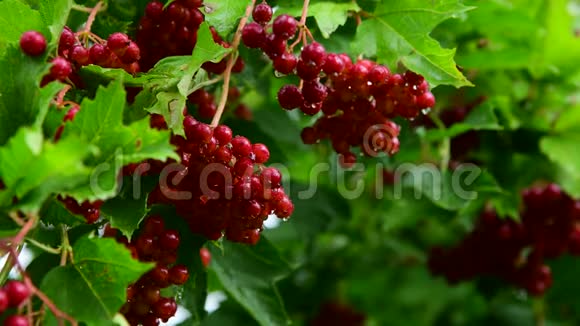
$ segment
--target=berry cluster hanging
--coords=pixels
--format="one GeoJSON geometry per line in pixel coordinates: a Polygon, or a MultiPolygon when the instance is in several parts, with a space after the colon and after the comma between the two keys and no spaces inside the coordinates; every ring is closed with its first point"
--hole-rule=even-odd
{"type": "Polygon", "coordinates": [[[487,211],[480,216],[477,226],[458,246],[447,249],[434,247],[429,258],[429,268],[434,275],[442,275],[452,284],[484,275],[498,277],[526,290],[533,295],[542,295],[553,284],[550,268],[543,260],[555,258],[567,252],[574,255],[580,255],[580,200],[574,200],[566,194],[554,183],[543,188],[535,187],[525,190],[523,194],[524,209],[521,215],[521,223],[508,219],[499,219],[495,212],[487,211]]]}

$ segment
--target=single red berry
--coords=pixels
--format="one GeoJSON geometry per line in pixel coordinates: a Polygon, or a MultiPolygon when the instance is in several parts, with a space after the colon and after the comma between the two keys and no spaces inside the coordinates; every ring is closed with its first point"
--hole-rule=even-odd
{"type": "Polygon", "coordinates": [[[268,167],[263,170],[260,175],[260,179],[265,188],[268,189],[279,188],[281,185],[282,176],[279,170],[275,168],[271,167],[268,167]]]}
{"type": "Polygon", "coordinates": [[[59,41],[58,50],[59,54],[62,54],[73,46],[75,42],[76,41],[75,36],[71,29],[67,26],[65,26],[60,36],[59,41]]]}
{"type": "Polygon", "coordinates": [[[232,146],[232,153],[237,157],[248,157],[251,155],[252,151],[252,147],[251,142],[245,137],[241,136],[237,136],[233,138],[231,142],[232,146]]]}
{"type": "Polygon", "coordinates": [[[301,53],[301,60],[308,62],[313,62],[316,66],[321,68],[325,61],[326,57],[326,50],[319,42],[314,42],[309,44],[304,47],[301,53]]]}
{"type": "Polygon", "coordinates": [[[283,74],[289,74],[293,72],[297,65],[298,60],[295,55],[289,52],[284,52],[283,54],[277,57],[273,60],[273,65],[275,70],[280,73],[283,74]]]}
{"type": "Polygon", "coordinates": [[[284,14],[277,17],[274,21],[273,26],[273,30],[274,34],[279,37],[286,40],[292,38],[295,34],[297,30],[297,22],[295,18],[288,15],[284,14]]]}
{"type": "Polygon", "coordinates": [[[163,14],[163,8],[164,6],[162,2],[158,1],[153,1],[149,3],[148,3],[146,7],[145,12],[146,16],[151,17],[149,18],[156,19],[160,18],[163,14]]]}
{"type": "Polygon", "coordinates": [[[275,213],[277,217],[282,218],[286,218],[290,217],[294,210],[294,206],[290,199],[286,196],[283,197],[283,198],[276,203],[275,213]]]}
{"type": "Polygon", "coordinates": [[[121,57],[125,53],[131,42],[129,38],[126,34],[117,32],[118,33],[115,33],[111,34],[107,40],[107,47],[114,53],[118,56],[121,57]]]}
{"type": "Polygon", "coordinates": [[[201,247],[199,252],[200,254],[200,258],[203,265],[203,266],[207,268],[209,265],[211,261],[211,254],[209,250],[207,248],[203,247],[201,247]]]}
{"type": "Polygon", "coordinates": [[[252,149],[254,154],[255,159],[254,159],[256,163],[260,164],[264,163],[269,160],[270,154],[270,153],[266,145],[258,143],[253,145],[252,149]]]}
{"type": "Polygon", "coordinates": [[[319,82],[320,81],[313,81],[305,82],[302,91],[303,97],[305,101],[312,103],[316,103],[324,101],[328,94],[327,87],[319,82]]]}
{"type": "Polygon", "coordinates": [[[168,251],[172,251],[176,250],[179,246],[180,240],[179,233],[175,230],[167,230],[159,236],[159,246],[164,250],[168,251]]]}
{"type": "Polygon", "coordinates": [[[62,81],[66,79],[72,73],[72,69],[71,65],[69,61],[62,57],[57,57],[51,61],[52,65],[50,69],[50,75],[54,78],[62,81]]]}
{"type": "Polygon", "coordinates": [[[4,320],[3,326],[29,326],[30,324],[28,320],[25,316],[17,315],[13,315],[8,317],[4,320]]]}
{"type": "Polygon", "coordinates": [[[31,293],[29,288],[22,282],[18,281],[8,281],[4,286],[4,290],[7,294],[9,298],[9,306],[13,307],[17,307],[23,303],[24,301],[28,299],[31,293]]]}
{"type": "Polygon", "coordinates": [[[196,143],[207,143],[211,140],[213,132],[210,126],[206,124],[202,123],[198,123],[193,126],[192,127],[189,132],[189,134],[187,129],[185,130],[187,138],[187,139],[196,143]]]}
{"type": "Polygon", "coordinates": [[[145,302],[146,303],[150,305],[155,304],[161,297],[160,289],[157,287],[151,286],[147,286],[141,290],[140,296],[145,302]]]}
{"type": "Polygon", "coordinates": [[[432,93],[428,92],[426,92],[416,98],[416,102],[418,107],[421,108],[432,108],[435,104],[435,98],[432,93]]]}
{"type": "Polygon", "coordinates": [[[213,134],[216,139],[221,146],[225,145],[231,142],[233,135],[232,130],[228,127],[224,125],[218,125],[214,130],[213,134]]]}
{"type": "Polygon", "coordinates": [[[20,39],[20,47],[24,53],[30,56],[38,56],[44,53],[47,45],[45,37],[40,33],[36,31],[28,31],[23,33],[20,39]]]}
{"type": "Polygon", "coordinates": [[[272,15],[273,13],[272,8],[266,3],[265,2],[258,4],[254,9],[252,15],[254,21],[262,25],[268,24],[267,23],[272,19],[272,15]]]}
{"type": "Polygon", "coordinates": [[[169,281],[173,284],[178,285],[182,285],[186,283],[189,277],[189,272],[186,266],[184,265],[174,265],[169,271],[169,281]]]}
{"type": "Polygon", "coordinates": [[[278,95],[278,101],[281,107],[287,110],[295,109],[301,106],[304,101],[303,95],[298,87],[294,85],[285,85],[279,90],[278,95]]]}
{"type": "Polygon", "coordinates": [[[263,27],[257,23],[253,22],[248,24],[243,28],[242,33],[242,40],[245,45],[250,48],[261,48],[266,41],[266,34],[263,27]]]}
{"type": "Polygon", "coordinates": [[[77,64],[82,66],[87,65],[90,63],[90,53],[88,49],[81,45],[77,45],[72,48],[72,49],[69,54],[70,59],[77,64]]]}
{"type": "Polygon", "coordinates": [[[160,300],[153,305],[153,312],[161,319],[165,321],[174,316],[177,310],[177,305],[174,299],[170,298],[161,298],[160,300]]]}
{"type": "Polygon", "coordinates": [[[341,56],[337,54],[333,53],[332,53],[327,54],[327,55],[322,68],[325,73],[329,75],[332,74],[338,74],[342,72],[345,68],[345,64],[341,56]]]}
{"type": "Polygon", "coordinates": [[[120,56],[120,59],[123,63],[128,64],[138,61],[140,58],[140,50],[137,44],[133,42],[130,42],[122,56],[120,56]]]}
{"type": "Polygon", "coordinates": [[[2,314],[9,306],[9,298],[7,293],[4,289],[0,289],[0,314],[2,314]]]}

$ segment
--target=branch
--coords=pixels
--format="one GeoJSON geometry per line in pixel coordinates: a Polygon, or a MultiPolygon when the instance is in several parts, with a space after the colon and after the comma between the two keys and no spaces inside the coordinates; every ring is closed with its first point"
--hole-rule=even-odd
{"type": "Polygon", "coordinates": [[[245,26],[249,17],[250,16],[255,5],[256,0],[252,0],[251,4],[246,8],[245,14],[240,21],[233,40],[231,48],[232,48],[232,53],[228,60],[226,69],[224,73],[224,85],[217,110],[211,123],[212,128],[218,125],[225,108],[227,101],[229,91],[229,87],[231,76],[231,72],[237,58],[237,55],[233,55],[236,53],[240,43],[243,29],[245,26]]]}

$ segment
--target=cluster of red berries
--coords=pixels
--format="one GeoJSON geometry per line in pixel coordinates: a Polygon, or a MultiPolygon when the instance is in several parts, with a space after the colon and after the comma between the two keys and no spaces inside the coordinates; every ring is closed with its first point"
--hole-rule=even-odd
{"type": "MultiPolygon", "coordinates": [[[[140,63],[143,70],[149,70],[160,60],[168,56],[185,55],[190,55],[197,44],[197,33],[205,18],[200,9],[203,5],[203,0],[175,0],[166,9],[161,1],[153,1],[148,4],[145,10],[145,14],[140,21],[137,32],[137,42],[143,53],[140,63]]],[[[228,59],[224,59],[217,63],[209,62],[204,63],[202,67],[210,73],[220,74],[225,71],[228,59]]],[[[224,47],[231,47],[218,34],[213,26],[211,30],[214,42],[224,47]]],[[[239,57],[231,71],[240,72],[245,65],[239,57]]]]}
{"type": "MultiPolygon", "coordinates": [[[[48,75],[44,77],[42,84],[57,80],[64,81],[69,79],[74,83],[79,85],[80,81],[75,73],[76,69],[86,65],[93,64],[108,68],[122,68],[128,72],[134,74],[139,71],[138,61],[140,57],[140,50],[136,43],[132,42],[126,34],[120,33],[111,34],[103,44],[97,42],[88,48],[80,42],[77,36],[69,27],[65,27],[60,35],[58,47],[58,56],[51,60],[51,67],[48,75]]],[[[43,54],[46,49],[46,41],[43,35],[36,31],[27,31],[21,36],[20,43],[22,51],[28,55],[35,56],[43,54]]]]}
{"type": "Polygon", "coordinates": [[[311,127],[305,128],[302,133],[302,139],[305,144],[314,144],[323,139],[329,139],[337,153],[342,154],[342,167],[350,167],[356,162],[357,156],[351,151],[351,147],[359,147],[366,156],[377,156],[381,151],[392,155],[399,150],[399,128],[391,119],[395,117],[414,118],[423,110],[434,106],[435,98],[429,90],[429,85],[423,77],[414,73],[392,74],[388,68],[368,60],[359,60],[355,63],[345,54],[327,53],[324,47],[316,42],[304,46],[298,58],[287,45],[288,40],[294,37],[298,29],[298,22],[290,15],[281,15],[275,18],[272,24],[272,33],[267,33],[268,24],[272,17],[272,10],[265,2],[255,7],[253,14],[254,21],[243,28],[242,39],[244,44],[251,48],[259,48],[271,59],[275,70],[283,74],[295,74],[302,79],[302,89],[294,85],[285,85],[278,91],[278,100],[281,107],[287,110],[299,109],[307,115],[315,115],[322,111],[324,115],[311,127]]]}
{"type": "Polygon", "coordinates": [[[549,267],[543,260],[557,257],[567,252],[574,255],[580,255],[580,200],[574,200],[566,194],[555,184],[550,184],[543,188],[535,187],[525,190],[523,194],[524,209],[521,215],[521,223],[508,219],[499,219],[493,211],[486,211],[480,216],[477,226],[458,246],[449,249],[433,248],[429,258],[429,268],[434,275],[443,275],[452,284],[481,275],[498,277],[526,290],[532,295],[542,295],[552,285],[552,275],[549,267]]]}
{"type": "Polygon", "coordinates": [[[361,326],[365,324],[366,316],[363,314],[355,310],[351,306],[335,301],[330,301],[322,304],[319,309],[318,314],[311,320],[310,325],[313,326],[341,325],[350,326],[361,326]]]}
{"type": "Polygon", "coordinates": [[[253,144],[243,136],[233,136],[232,130],[223,124],[213,128],[206,124],[197,121],[191,116],[186,116],[184,120],[185,137],[173,136],[172,141],[181,157],[181,164],[156,162],[152,171],[161,173],[160,182],[154,191],[149,196],[149,204],[157,203],[173,205],[177,211],[188,223],[192,232],[201,234],[212,240],[219,239],[224,235],[230,241],[254,244],[258,241],[264,220],[273,212],[280,218],[289,218],[295,208],[281,186],[282,175],[277,169],[264,166],[270,155],[268,148],[263,144],[253,144]],[[169,166],[169,174],[163,175],[169,166]]]}
{"type": "MultiPolygon", "coordinates": [[[[0,290],[0,315],[4,313],[9,308],[15,308],[19,307],[30,298],[31,292],[29,288],[23,283],[19,281],[11,280],[6,283],[0,290]]],[[[28,319],[26,316],[18,315],[10,315],[5,318],[3,324],[5,326],[29,326],[30,324],[28,319]]]]}
{"type": "MultiPolygon", "coordinates": [[[[129,286],[127,290],[127,301],[121,310],[131,325],[159,325],[159,321],[167,322],[170,318],[174,316],[177,309],[175,299],[161,296],[161,289],[174,285],[182,285],[186,283],[189,277],[189,271],[185,265],[175,264],[180,241],[180,237],[178,231],[166,229],[163,220],[160,216],[152,216],[145,219],[141,232],[129,242],[126,238],[117,236],[118,241],[126,244],[132,252],[134,258],[144,262],[156,262],[156,267],[144,275],[135,283],[129,286]]],[[[104,236],[116,237],[118,231],[107,226],[104,236]]]]}
{"type": "Polygon", "coordinates": [[[103,202],[101,201],[97,201],[93,202],[85,201],[79,204],[76,200],[70,197],[64,197],[60,195],[56,198],[61,201],[70,212],[76,215],[82,215],[85,219],[88,224],[93,224],[99,219],[100,215],[100,208],[103,202]]]}

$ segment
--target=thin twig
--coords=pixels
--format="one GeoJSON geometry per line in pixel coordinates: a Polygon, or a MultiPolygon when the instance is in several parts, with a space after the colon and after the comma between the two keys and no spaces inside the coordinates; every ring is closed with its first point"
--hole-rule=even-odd
{"type": "MultiPolygon", "coordinates": [[[[53,301],[35,286],[27,274],[16,258],[15,265],[21,275],[26,286],[30,289],[31,293],[39,298],[43,302],[59,321],[59,326],[64,325],[63,320],[69,321],[73,326],[77,326],[78,324],[73,318],[64,312],[57,308],[53,301]]],[[[16,253],[13,248],[10,248],[10,254],[17,258],[16,253]]]]}
{"type": "Polygon", "coordinates": [[[103,2],[101,1],[99,1],[91,10],[83,31],[87,33],[89,33],[93,24],[97,14],[101,9],[103,6],[103,2]]]}
{"type": "Polygon", "coordinates": [[[231,48],[232,52],[227,63],[226,69],[224,73],[224,84],[217,111],[211,123],[212,128],[218,125],[225,108],[227,102],[229,90],[232,69],[238,56],[233,54],[236,53],[241,40],[242,31],[247,22],[248,19],[251,14],[257,0],[252,0],[251,4],[246,8],[245,14],[240,21],[233,40],[231,48]]]}

